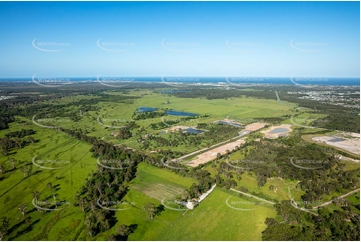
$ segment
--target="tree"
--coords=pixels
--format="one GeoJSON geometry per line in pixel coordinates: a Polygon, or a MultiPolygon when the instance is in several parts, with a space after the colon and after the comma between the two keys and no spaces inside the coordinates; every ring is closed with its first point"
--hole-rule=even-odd
{"type": "Polygon", "coordinates": [[[58,195],[54,192],[53,191],[52,195],[54,202],[56,208],[57,208],[56,195],[58,195]]]}
{"type": "Polygon", "coordinates": [[[129,234],[130,234],[130,230],[129,226],[123,224],[119,226],[118,226],[116,230],[118,235],[121,237],[121,240],[126,240],[129,234]]]}
{"type": "Polygon", "coordinates": [[[34,143],[35,139],[31,136],[29,136],[28,139],[29,142],[34,143]]]}
{"type": "Polygon", "coordinates": [[[112,234],[108,236],[107,240],[110,241],[117,241],[116,236],[115,238],[114,234],[112,234]]]}
{"type": "Polygon", "coordinates": [[[7,156],[9,151],[7,147],[2,146],[1,151],[2,149],[2,154],[5,156],[7,156]]]}
{"type": "Polygon", "coordinates": [[[27,204],[23,203],[25,204],[23,204],[19,207],[18,208],[22,215],[25,216],[25,212],[27,207],[27,204]]]}
{"type": "Polygon", "coordinates": [[[28,168],[27,170],[26,166],[23,166],[20,168],[23,173],[24,177],[25,178],[28,174],[28,168]]]}
{"type": "Polygon", "coordinates": [[[102,188],[103,186],[101,182],[102,181],[97,181],[95,185],[95,187],[98,191],[101,197],[102,196],[103,196],[102,192],[102,188]]]}
{"type": "Polygon", "coordinates": [[[32,171],[33,167],[32,165],[29,165],[27,171],[28,176],[31,176],[32,175],[32,171]]]}
{"type": "Polygon", "coordinates": [[[187,200],[190,198],[190,194],[188,190],[186,188],[182,194],[182,199],[187,200]]]}
{"type": "Polygon", "coordinates": [[[14,158],[10,158],[9,161],[11,163],[12,169],[15,169],[15,159],[14,158]]]}
{"type": "Polygon", "coordinates": [[[95,211],[97,204],[96,206],[96,202],[92,201],[90,201],[89,204],[90,209],[94,212],[94,209],[95,211]]]}
{"type": "Polygon", "coordinates": [[[37,201],[40,195],[40,192],[38,191],[33,191],[32,194],[34,199],[37,201]]]}
{"type": "Polygon", "coordinates": [[[9,225],[9,221],[7,217],[5,216],[4,216],[1,218],[3,227],[4,228],[7,230],[9,225]]]}
{"type": "Polygon", "coordinates": [[[49,190],[52,190],[53,187],[51,182],[48,182],[46,186],[49,190]]]}
{"type": "Polygon", "coordinates": [[[222,157],[221,153],[218,152],[217,155],[217,160],[220,160],[222,157]]]}
{"type": "Polygon", "coordinates": [[[150,218],[152,220],[153,220],[157,213],[157,207],[152,203],[148,203],[148,204],[144,206],[144,209],[150,218]]]}
{"type": "Polygon", "coordinates": [[[275,224],[279,224],[278,223],[274,218],[269,218],[267,217],[265,221],[265,224],[268,226],[275,224]]]}
{"type": "Polygon", "coordinates": [[[85,198],[81,197],[80,199],[79,197],[79,203],[81,207],[83,212],[85,211],[85,206],[87,202],[85,198]]]}
{"type": "Polygon", "coordinates": [[[3,228],[5,227],[0,227],[0,240],[1,242],[3,238],[7,233],[8,232],[7,229],[3,228]]]}
{"type": "Polygon", "coordinates": [[[5,171],[5,166],[4,165],[0,165],[0,174],[4,173],[5,171]]]}

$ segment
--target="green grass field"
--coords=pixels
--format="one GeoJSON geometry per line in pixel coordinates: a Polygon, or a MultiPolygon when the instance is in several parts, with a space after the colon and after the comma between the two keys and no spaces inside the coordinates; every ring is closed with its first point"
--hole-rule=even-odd
{"type": "MultiPolygon", "coordinates": [[[[97,169],[96,158],[92,157],[90,150],[91,145],[75,139],[53,129],[44,128],[34,124],[30,119],[16,116],[16,122],[11,123],[9,130],[0,130],[0,137],[11,131],[26,129],[34,129],[37,133],[32,135],[37,142],[32,143],[23,148],[13,150],[7,157],[0,153],[0,164],[6,165],[6,172],[0,175],[0,213],[10,218],[10,232],[6,236],[6,240],[107,240],[108,236],[116,231],[116,227],[122,224],[136,225],[135,232],[129,236],[128,240],[262,240],[261,233],[267,226],[263,223],[267,217],[273,217],[280,221],[273,206],[231,191],[218,187],[198,206],[192,210],[181,209],[172,201],[194,183],[198,183],[195,179],[180,176],[169,170],[157,168],[142,162],[138,165],[136,177],[128,183],[130,190],[122,200],[132,204],[128,209],[116,211],[117,224],[109,230],[94,237],[88,237],[84,223],[84,214],[79,207],[74,206],[75,195],[82,185],[90,172],[97,169]],[[49,181],[56,189],[56,201],[61,202],[57,210],[40,214],[32,204],[34,191],[40,191],[39,200],[53,200],[52,193],[46,186],[49,181]],[[174,210],[167,208],[151,221],[142,207],[151,202],[157,206],[163,203],[174,210]],[[18,208],[23,203],[27,204],[26,215],[31,217],[31,225],[28,229],[18,208]],[[21,168],[27,165],[33,166],[33,175],[25,179],[21,168]],[[16,169],[10,170],[10,158],[16,159],[16,169]],[[45,159],[53,162],[41,163],[45,159]],[[60,160],[64,163],[56,162],[60,160]]],[[[243,120],[292,115],[295,111],[292,105],[284,105],[274,100],[247,98],[236,98],[209,100],[202,98],[185,99],[150,91],[135,90],[125,94],[121,92],[104,92],[105,94],[114,95],[139,96],[140,98],[124,102],[101,102],[97,104],[98,111],[91,111],[81,114],[82,119],[77,122],[71,121],[71,117],[55,117],[47,123],[41,123],[65,128],[86,130],[88,136],[94,136],[109,143],[122,144],[140,150],[143,145],[136,140],[141,136],[147,134],[157,134],[162,130],[152,130],[149,124],[161,122],[161,118],[156,118],[136,121],[137,126],[146,128],[144,132],[139,132],[139,128],[132,130],[134,136],[125,140],[119,140],[111,134],[120,128],[108,128],[103,125],[123,126],[132,120],[133,113],[140,106],[150,107],[195,113],[210,116],[175,124],[195,127],[197,123],[206,123],[226,118],[243,120]],[[98,123],[98,116],[104,125],[98,123]]],[[[236,190],[243,186],[250,192],[261,193],[275,201],[289,200],[291,197],[300,202],[304,192],[296,186],[298,181],[286,180],[278,177],[270,178],[264,186],[258,188],[256,176],[252,171],[245,171],[240,180],[233,178],[237,183],[236,190]],[[273,190],[268,189],[271,185],[275,186],[273,190]]],[[[94,95],[80,95],[61,98],[58,102],[46,101],[54,105],[67,104],[81,100],[100,98],[94,95]]],[[[308,125],[321,115],[303,113],[295,118],[294,122],[304,125],[308,125]]],[[[200,148],[180,145],[170,150],[189,153],[200,148]]],[[[203,168],[216,176],[219,163],[226,160],[221,159],[215,168],[210,162],[203,168]]],[[[345,170],[359,169],[359,164],[346,162],[345,170]]],[[[244,159],[244,153],[234,152],[230,159],[244,159]]],[[[354,195],[349,197],[350,201],[356,202],[360,199],[354,195]]],[[[166,116],[165,120],[181,118],[176,116],[166,116]]],[[[70,106],[67,110],[78,110],[78,107],[70,106]]],[[[40,111],[36,119],[45,118],[40,111]]],[[[163,134],[162,137],[167,138],[172,134],[163,134]]],[[[289,119],[282,123],[291,123],[289,119]]],[[[170,147],[158,147],[165,150],[170,147]]],[[[331,194],[328,198],[338,194],[331,194]]]]}
{"type": "MultiPolygon", "coordinates": [[[[91,157],[89,150],[91,146],[82,141],[78,141],[54,130],[41,128],[32,124],[25,127],[31,128],[38,132],[33,137],[39,141],[16,151],[16,153],[6,157],[0,154],[0,162],[9,166],[7,162],[8,158],[16,158],[16,170],[9,171],[2,175],[5,179],[1,181],[0,192],[0,208],[1,214],[7,216],[10,220],[10,228],[15,227],[14,232],[9,234],[9,238],[15,238],[19,240],[38,240],[42,239],[53,240],[77,240],[76,234],[82,225],[83,214],[78,208],[73,206],[75,194],[79,190],[88,174],[92,170],[96,169],[96,159],[91,157]],[[56,189],[56,202],[60,202],[58,211],[49,211],[41,215],[36,209],[32,203],[33,198],[32,191],[40,191],[39,201],[46,200],[53,202],[51,192],[47,187],[47,182],[51,182],[56,189]],[[33,229],[26,233],[21,232],[26,228],[22,221],[22,216],[17,207],[24,203],[27,203],[26,215],[30,215],[33,229]],[[36,163],[40,159],[52,161],[59,160],[70,162],[55,165],[51,163],[40,164],[43,166],[53,168],[60,168],[52,170],[41,168],[32,164],[32,158],[37,155],[36,163]],[[33,175],[24,179],[23,172],[19,169],[26,164],[30,164],[33,166],[33,175]],[[70,232],[63,233],[62,227],[66,228],[70,232]],[[69,224],[72,225],[70,229],[69,224]]],[[[17,130],[24,128],[22,124],[13,123],[10,130],[17,130]]]]}
{"type": "MultiPolygon", "coordinates": [[[[166,208],[163,212],[153,220],[150,220],[142,209],[145,204],[151,202],[157,205],[161,205],[160,196],[156,193],[164,195],[164,191],[163,187],[182,187],[187,188],[183,184],[191,185],[194,181],[189,178],[184,178],[169,171],[159,169],[141,162],[138,168],[137,176],[130,184],[131,189],[123,200],[129,201],[134,205],[129,209],[116,212],[118,221],[116,226],[122,224],[130,225],[137,224],[137,228],[135,232],[129,236],[128,240],[261,240],[261,232],[267,227],[264,223],[266,217],[275,217],[276,213],[271,205],[262,203],[257,205],[257,200],[245,197],[241,197],[236,193],[228,190],[216,188],[212,193],[193,210],[186,210],[184,209],[177,211],[166,208]],[[151,187],[152,193],[152,197],[148,194],[151,187]],[[156,184],[162,184],[162,186],[153,186],[156,184]],[[138,186],[143,185],[141,190],[138,186]]],[[[109,234],[116,233],[112,230],[97,236],[95,239],[100,240],[105,240],[109,234]]]]}
{"type": "Polygon", "coordinates": [[[164,230],[157,239],[160,240],[261,240],[261,233],[267,226],[263,223],[267,217],[275,217],[276,213],[273,208],[268,205],[256,205],[251,201],[243,199],[236,195],[232,195],[222,189],[216,189],[195,209],[188,212],[172,223],[169,229],[164,230]],[[240,209],[254,209],[252,210],[235,210],[240,209]],[[227,201],[230,206],[232,207],[227,206],[227,201]]]}

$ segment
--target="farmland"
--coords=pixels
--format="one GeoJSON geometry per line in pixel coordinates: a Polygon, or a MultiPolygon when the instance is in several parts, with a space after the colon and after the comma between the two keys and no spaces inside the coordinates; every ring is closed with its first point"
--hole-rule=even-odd
{"type": "MultiPolygon", "coordinates": [[[[316,204],[321,204],[359,187],[357,179],[359,164],[351,160],[359,158],[351,155],[336,163],[334,157],[339,151],[323,145],[312,145],[311,135],[341,134],[334,130],[323,131],[309,126],[318,118],[323,118],[322,114],[312,114],[312,110],[304,109],[300,115],[296,104],[290,103],[286,105],[275,100],[263,99],[242,96],[219,99],[209,99],[202,97],[186,98],[163,93],[163,89],[132,89],[125,91],[107,91],[62,97],[54,100],[50,98],[41,102],[45,111],[40,112],[28,107],[10,123],[8,129],[0,130],[0,136],[4,145],[0,159],[2,171],[0,175],[0,207],[9,222],[5,240],[104,240],[119,235],[119,227],[127,228],[126,240],[261,240],[271,218],[278,223],[285,223],[278,207],[293,199],[303,207],[305,202],[311,200],[316,204]],[[325,184],[321,181],[327,173],[316,171],[310,173],[292,165],[291,158],[327,161],[321,169],[332,174],[325,184]],[[284,124],[292,127],[286,137],[267,139],[262,131],[284,124]],[[190,211],[184,205],[185,201],[194,201],[213,184],[217,184],[216,189],[190,211]],[[192,160],[209,152],[213,154],[195,168],[187,165],[192,160]],[[234,147],[215,152],[221,145],[211,151],[214,144],[231,145],[230,140],[242,140],[234,147]],[[309,185],[304,177],[312,177],[329,192],[321,193],[316,186],[309,185]],[[161,114],[168,110],[197,114],[197,116],[174,116],[161,114]],[[177,129],[183,125],[205,131],[198,134],[184,132],[177,129]],[[96,216],[104,216],[108,224],[95,224],[96,216]],[[155,108],[153,112],[136,113],[139,107],[155,108]],[[338,172],[348,179],[350,183],[337,182],[338,172]],[[200,153],[179,161],[177,158],[203,149],[200,153]],[[226,120],[240,125],[219,124],[217,120],[226,120]],[[154,215],[150,215],[147,206],[154,206],[154,215]],[[320,195],[316,202],[312,196],[316,193],[320,195]],[[294,125],[292,121],[304,126],[294,125]],[[19,209],[25,204],[24,210],[19,209]]],[[[326,206],[332,211],[341,210],[337,203],[326,206]]],[[[360,200],[357,194],[349,197],[350,204],[360,200]]],[[[305,169],[318,169],[307,163],[305,169]]],[[[313,224],[301,219],[299,223],[313,224]]],[[[308,214],[300,210],[303,217],[308,214]]]]}

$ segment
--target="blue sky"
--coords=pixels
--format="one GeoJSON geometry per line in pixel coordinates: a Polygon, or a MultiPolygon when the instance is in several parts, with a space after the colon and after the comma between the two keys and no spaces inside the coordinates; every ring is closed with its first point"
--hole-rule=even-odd
{"type": "Polygon", "coordinates": [[[0,77],[30,77],[35,74],[39,76],[71,77],[118,76],[136,77],[145,76],[219,76],[282,77],[296,76],[313,77],[360,77],[360,10],[359,2],[0,2],[0,77]]]}

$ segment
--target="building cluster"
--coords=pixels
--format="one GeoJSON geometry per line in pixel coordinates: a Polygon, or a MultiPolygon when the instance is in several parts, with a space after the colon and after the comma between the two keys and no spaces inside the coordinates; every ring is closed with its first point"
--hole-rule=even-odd
{"type": "Polygon", "coordinates": [[[360,92],[358,91],[343,91],[345,92],[339,91],[301,91],[297,92],[286,92],[289,94],[293,94],[302,95],[299,99],[308,99],[317,101],[323,103],[335,105],[344,107],[353,108],[360,108],[360,92]]]}

